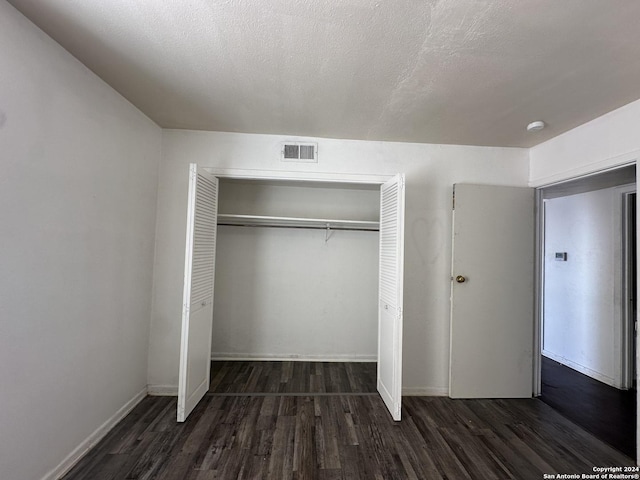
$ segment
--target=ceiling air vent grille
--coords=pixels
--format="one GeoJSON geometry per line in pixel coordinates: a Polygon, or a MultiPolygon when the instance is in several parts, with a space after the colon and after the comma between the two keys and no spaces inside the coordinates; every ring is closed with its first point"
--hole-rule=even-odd
{"type": "Polygon", "coordinates": [[[317,163],[317,143],[310,143],[289,142],[282,144],[281,157],[282,161],[293,162],[300,162],[317,163]]]}

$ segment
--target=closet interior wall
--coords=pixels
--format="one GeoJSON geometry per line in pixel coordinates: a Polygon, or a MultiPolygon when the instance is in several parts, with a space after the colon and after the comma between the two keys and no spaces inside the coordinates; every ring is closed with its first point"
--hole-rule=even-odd
{"type": "Polygon", "coordinates": [[[377,361],[378,257],[379,235],[377,231],[353,229],[326,229],[320,222],[302,227],[225,225],[224,215],[242,215],[379,222],[380,185],[334,184],[311,182],[281,182],[220,179],[220,187],[212,348],[212,359],[307,360],[336,361],[377,361]]]}

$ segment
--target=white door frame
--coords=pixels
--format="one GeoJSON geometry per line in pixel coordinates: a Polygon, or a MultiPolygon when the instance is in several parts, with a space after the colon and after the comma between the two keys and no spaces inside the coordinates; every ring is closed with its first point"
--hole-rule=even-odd
{"type": "Polygon", "coordinates": [[[538,187],[535,193],[535,239],[534,272],[535,277],[534,288],[534,327],[533,350],[533,384],[532,392],[534,397],[540,396],[542,387],[541,371],[542,357],[542,329],[544,306],[544,209],[542,190],[543,187],[538,187]]]}
{"type": "Polygon", "coordinates": [[[637,298],[631,290],[633,283],[632,274],[633,270],[629,253],[632,249],[631,234],[631,230],[632,220],[630,215],[631,211],[631,199],[633,194],[637,200],[637,185],[635,190],[631,190],[625,187],[620,189],[622,204],[622,240],[623,244],[622,253],[622,269],[623,279],[621,287],[622,291],[622,317],[623,321],[622,330],[622,343],[621,347],[622,353],[621,375],[622,379],[622,387],[628,389],[633,387],[633,355],[635,331],[634,326],[633,311],[630,307],[630,302],[632,298],[637,298]]]}
{"type": "Polygon", "coordinates": [[[326,183],[357,184],[382,185],[396,175],[354,174],[327,172],[307,172],[291,171],[269,170],[254,170],[231,168],[223,168],[209,167],[198,165],[204,170],[217,177],[221,178],[230,179],[288,181],[302,181],[326,183]]]}
{"type": "MultiPolygon", "coordinates": [[[[534,396],[541,396],[541,364],[542,330],[544,306],[544,271],[543,267],[544,257],[544,213],[542,189],[549,187],[596,175],[634,165],[636,166],[636,195],[640,184],[640,150],[623,156],[619,157],[620,163],[613,165],[608,165],[604,168],[583,171],[572,176],[557,179],[548,183],[533,185],[536,189],[536,234],[535,299],[534,332],[533,383],[532,388],[534,396]]],[[[637,415],[636,428],[636,463],[640,466],[640,415],[637,415]]],[[[637,273],[636,284],[636,299],[640,290],[638,282],[640,276],[638,256],[636,260],[636,269],[637,273]]],[[[636,209],[636,236],[638,231],[638,220],[640,216],[640,209],[636,209]]],[[[637,399],[636,409],[640,413],[640,395],[637,399]]],[[[636,361],[639,365],[639,353],[640,349],[636,349],[636,361]]],[[[636,381],[639,386],[638,378],[640,370],[637,374],[636,381]]]]}

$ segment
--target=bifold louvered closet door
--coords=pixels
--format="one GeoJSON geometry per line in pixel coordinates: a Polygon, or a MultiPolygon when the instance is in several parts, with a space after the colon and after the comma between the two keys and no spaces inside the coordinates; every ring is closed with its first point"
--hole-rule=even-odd
{"type": "Polygon", "coordinates": [[[404,209],[405,205],[404,174],[399,174],[381,186],[380,227],[379,286],[378,361],[377,389],[395,421],[399,421],[401,417],[402,367],[403,291],[404,239],[404,209]]]}
{"type": "Polygon", "coordinates": [[[209,389],[214,283],[215,255],[218,197],[218,178],[199,170],[195,164],[190,164],[189,183],[183,305],[177,419],[182,423],[209,389]]]}
{"type": "MultiPolygon", "coordinates": [[[[209,389],[213,307],[214,277],[218,192],[218,178],[199,170],[193,163],[190,167],[188,202],[184,287],[177,420],[183,422],[209,389]]],[[[399,174],[381,186],[379,272],[378,337],[378,390],[394,420],[401,419],[403,292],[404,232],[404,207],[405,203],[404,174],[399,174]]]]}

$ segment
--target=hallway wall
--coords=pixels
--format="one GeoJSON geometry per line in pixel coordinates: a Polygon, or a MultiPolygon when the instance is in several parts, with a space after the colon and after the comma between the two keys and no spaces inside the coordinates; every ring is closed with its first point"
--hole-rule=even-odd
{"type": "Polygon", "coordinates": [[[621,306],[622,284],[622,196],[621,189],[617,187],[545,200],[545,256],[543,354],[555,360],[612,386],[619,388],[622,382],[622,315],[621,306]],[[567,261],[559,261],[555,259],[555,252],[567,252],[567,261]]]}

